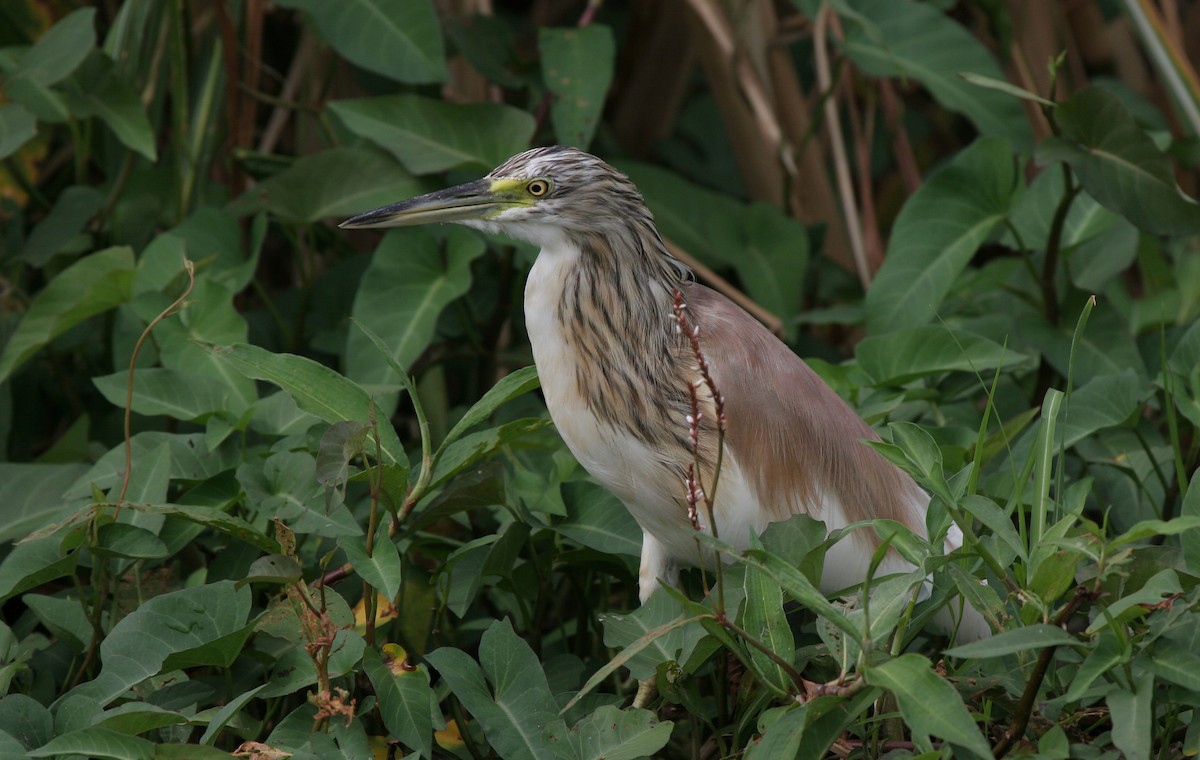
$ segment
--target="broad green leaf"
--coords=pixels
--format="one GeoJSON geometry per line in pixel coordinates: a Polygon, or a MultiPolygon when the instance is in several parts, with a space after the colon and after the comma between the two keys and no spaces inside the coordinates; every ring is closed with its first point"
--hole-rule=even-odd
{"type": "Polygon", "coordinates": [[[67,693],[94,699],[102,706],[107,705],[131,687],[160,672],[169,657],[182,655],[245,627],[251,604],[250,589],[235,590],[233,581],[222,581],[206,585],[179,590],[148,599],[114,626],[100,646],[102,669],[98,677],[73,689],[67,693]]]}
{"type": "MultiPolygon", "coordinates": [[[[245,407],[233,391],[212,377],[163,368],[144,368],[134,372],[133,391],[133,411],[145,415],[163,415],[184,421],[195,420],[215,412],[226,411],[237,417],[245,411],[245,407]]],[[[91,380],[110,403],[124,409],[129,374],[126,370],[108,375],[95,377],[91,380]]]]}
{"type": "MultiPolygon", "coordinates": [[[[302,638],[297,645],[274,659],[269,685],[257,695],[263,700],[292,694],[317,682],[317,673],[311,658],[304,649],[305,642],[302,638]]],[[[356,669],[360,663],[365,647],[365,640],[352,630],[337,630],[331,649],[329,664],[329,676],[336,677],[356,669]]]]}
{"type": "Polygon", "coordinates": [[[0,159],[6,158],[18,150],[36,134],[36,118],[25,107],[17,103],[0,104],[0,159]]]}
{"type": "Polygon", "coordinates": [[[73,118],[96,116],[105,123],[117,138],[128,148],[153,161],[157,158],[155,137],[143,104],[129,84],[120,78],[112,61],[96,50],[83,63],[64,87],[64,93],[73,118]]]}
{"type": "MultiPolygon", "coordinates": [[[[390,348],[392,358],[403,367],[409,367],[433,339],[439,316],[449,304],[467,292],[471,284],[471,264],[487,250],[481,238],[466,229],[448,227],[434,231],[418,228],[389,231],[381,241],[355,295],[351,314],[390,348]]],[[[397,380],[391,367],[363,330],[351,328],[347,336],[345,370],[347,378],[368,388],[397,380]]]]}
{"type": "Polygon", "coordinates": [[[1043,624],[1037,624],[1017,628],[999,633],[992,637],[945,650],[945,654],[955,657],[968,658],[983,658],[1000,656],[1022,651],[1037,650],[1050,646],[1079,644],[1079,640],[1059,627],[1043,624]]]}
{"type": "Polygon", "coordinates": [[[86,256],[56,275],[34,298],[27,311],[0,354],[0,383],[9,378],[14,371],[38,350],[59,335],[90,317],[113,308],[130,299],[134,264],[132,250],[127,247],[113,247],[86,256]]]}
{"type": "MultiPolygon", "coordinates": [[[[1187,569],[1192,575],[1200,576],[1200,530],[1186,531],[1181,535],[1180,540],[1187,569]]],[[[1181,517],[1200,518],[1200,471],[1196,471],[1192,476],[1182,503],[1180,512],[1181,517]]]]}
{"type": "Polygon", "coordinates": [[[203,526],[228,535],[267,552],[276,552],[281,550],[275,539],[263,534],[239,516],[226,514],[222,510],[190,504],[126,504],[126,508],[146,514],[174,517],[203,526]]]}
{"type": "MultiPolygon", "coordinates": [[[[75,11],[60,20],[42,35],[30,49],[23,54],[14,70],[6,74],[4,88],[6,99],[22,105],[44,122],[61,122],[68,119],[68,110],[60,92],[49,88],[72,74],[96,47],[95,8],[84,8],[75,11]]],[[[18,135],[0,137],[0,143],[18,139],[18,135]]],[[[4,123],[0,118],[0,135],[5,135],[4,123]]],[[[11,16],[6,15],[6,21],[11,21],[11,16]]]]}
{"type": "Polygon", "coordinates": [[[1154,675],[1146,671],[1136,679],[1132,691],[1123,683],[1114,684],[1106,699],[1112,718],[1112,741],[1127,760],[1149,760],[1157,729],[1153,719],[1154,675]]]}
{"type": "Polygon", "coordinates": [[[550,420],[542,418],[525,418],[506,423],[497,427],[468,434],[442,449],[435,465],[430,487],[437,487],[451,478],[463,473],[482,459],[490,455],[502,447],[528,434],[542,429],[550,424],[550,420]]]}
{"type": "Polygon", "coordinates": [[[1127,641],[1124,647],[1112,630],[1106,629],[1099,632],[1094,647],[1078,668],[1065,696],[1066,702],[1073,702],[1082,698],[1092,684],[1105,673],[1129,658],[1130,652],[1127,641]]]}
{"type": "Polygon", "coordinates": [[[404,94],[365,99],[333,101],[327,106],[353,132],[373,142],[391,153],[413,174],[422,175],[457,168],[488,170],[529,147],[535,128],[534,118],[527,113],[503,104],[481,103],[452,103],[412,94],[404,94]]]}
{"type": "Polygon", "coordinates": [[[163,708],[153,704],[138,701],[126,703],[105,711],[94,717],[94,725],[128,735],[135,735],[172,725],[180,725],[188,723],[190,719],[181,713],[163,708]]]}
{"type": "MultiPolygon", "coordinates": [[[[105,197],[97,188],[80,185],[76,185],[67,188],[60,194],[51,212],[33,229],[21,251],[20,258],[35,267],[43,266],[59,253],[78,250],[89,243],[87,236],[81,234],[88,221],[103,208],[105,197]]],[[[0,106],[0,122],[3,118],[2,113],[5,106],[0,106]]],[[[3,134],[3,124],[0,123],[0,134],[3,134]]]]}
{"type": "Polygon", "coordinates": [[[556,750],[549,733],[564,737],[566,732],[541,665],[529,646],[517,636],[508,619],[493,622],[480,640],[478,664],[460,650],[444,647],[429,654],[427,658],[449,685],[453,693],[479,723],[488,741],[499,756],[507,760],[547,760],[564,756],[556,750]]]}
{"type": "MultiPolygon", "coordinates": [[[[784,611],[783,591],[761,571],[753,566],[746,568],[744,583],[745,604],[741,619],[741,626],[748,634],[786,662],[793,663],[795,658],[795,642],[784,611]]],[[[750,648],[749,653],[756,675],[781,696],[787,696],[795,685],[781,666],[757,648],[750,648]]],[[[761,541],[754,537],[751,545],[761,549],[761,541]]]]}
{"type": "Polygon", "coordinates": [[[342,501],[316,479],[315,459],[306,452],[280,451],[262,461],[248,461],[237,468],[237,478],[245,490],[247,506],[252,510],[268,517],[284,520],[291,529],[299,533],[313,533],[327,537],[354,536],[361,535],[362,529],[342,501]]]}
{"type": "Polygon", "coordinates": [[[138,526],[122,523],[112,523],[100,527],[97,532],[98,536],[97,545],[90,548],[97,554],[132,559],[157,559],[167,556],[166,546],[156,534],[138,526]]]}
{"type": "Polygon", "coordinates": [[[346,554],[348,560],[360,578],[384,595],[388,600],[395,600],[399,594],[403,580],[401,559],[395,544],[384,535],[377,536],[372,554],[368,556],[363,540],[357,537],[343,537],[338,540],[338,545],[346,554]]]}
{"type": "Polygon", "coordinates": [[[568,507],[567,517],[554,525],[554,530],[583,545],[607,554],[622,554],[639,557],[641,550],[641,530],[623,504],[610,492],[594,483],[585,481],[564,484],[562,488],[564,501],[568,507]]]}
{"type": "Polygon", "coordinates": [[[543,28],[539,30],[538,43],[543,83],[552,95],[551,118],[558,143],[586,149],[592,140],[612,78],[615,59],[615,45],[611,30],[603,24],[592,24],[581,28],[543,28]]]}
{"type": "Polygon", "coordinates": [[[773,760],[777,758],[794,758],[800,748],[807,719],[808,704],[773,708],[762,713],[759,718],[758,729],[759,736],[747,746],[744,760],[773,760]]]}
{"type": "Polygon", "coordinates": [[[288,168],[259,183],[256,187],[230,204],[229,210],[242,215],[264,210],[291,224],[312,223],[326,218],[349,216],[422,192],[423,186],[408,172],[387,156],[368,148],[341,147],[310,154],[298,159],[288,168]]]}
{"type": "MultiPolygon", "coordinates": [[[[45,706],[25,694],[13,693],[0,699],[0,728],[11,737],[20,740],[18,752],[11,757],[22,757],[26,747],[40,747],[54,737],[53,717],[45,706]]],[[[6,749],[1,743],[0,750],[6,749]]]]}
{"type": "Polygon", "coordinates": [[[341,0],[331,3],[324,0],[279,0],[279,5],[305,11],[310,14],[320,32],[343,57],[361,67],[401,82],[424,83],[444,81],[448,75],[445,67],[441,32],[433,4],[430,0],[341,0]]]}
{"type": "Polygon", "coordinates": [[[646,602],[629,614],[604,613],[600,618],[604,628],[604,641],[606,646],[622,648],[627,659],[623,663],[633,677],[641,679],[653,676],[660,662],[685,662],[705,634],[701,626],[692,622],[678,624],[685,619],[680,606],[665,592],[659,590],[649,596],[646,602]]]}
{"type": "MultiPolygon", "coordinates": [[[[1089,378],[1120,374],[1130,368],[1142,379],[1147,378],[1147,370],[1135,340],[1119,311],[1102,303],[1089,317],[1086,331],[1079,337],[1075,349],[1073,378],[1089,378]]],[[[1071,366],[1072,339],[1074,325],[1054,327],[1050,325],[1039,315],[1028,315],[1018,320],[1017,331],[1028,344],[1036,347],[1059,373],[1066,377],[1071,366]]],[[[1069,312],[1073,305],[1067,305],[1063,310],[1069,312]]]]}
{"type": "MultiPolygon", "coordinates": [[[[166,476],[171,479],[198,481],[205,480],[237,466],[242,454],[236,446],[226,445],[211,451],[205,447],[203,433],[177,434],[148,431],[134,434],[131,443],[134,465],[160,455],[156,451],[165,443],[169,448],[169,471],[166,476]]],[[[70,499],[90,497],[93,487],[108,491],[121,481],[125,468],[124,444],[117,444],[69,488],[64,497],[70,499]]],[[[136,468],[132,474],[135,479],[141,477],[136,468]]],[[[138,490],[149,494],[149,489],[140,488],[138,490]]]]}
{"type": "Polygon", "coordinates": [[[978,140],[929,178],[905,204],[894,224],[885,259],[867,293],[865,303],[868,331],[873,335],[923,325],[933,320],[957,279],[980,246],[1009,213],[1017,185],[1016,167],[1010,147],[1003,140],[986,138],[978,140]]]}
{"type": "Polygon", "coordinates": [[[0,503],[5,506],[0,512],[0,543],[6,543],[21,538],[52,523],[82,505],[77,499],[73,502],[63,498],[63,491],[88,468],[83,464],[0,463],[0,503]]]}
{"type": "Polygon", "coordinates": [[[16,545],[0,563],[0,602],[23,592],[72,573],[78,560],[77,552],[63,552],[60,547],[61,539],[52,536],[16,545]]]}
{"type": "Polygon", "coordinates": [[[1193,692],[1200,692],[1200,655],[1190,651],[1179,649],[1171,649],[1155,656],[1152,660],[1151,668],[1155,674],[1161,678],[1184,687],[1193,692]]]}
{"type": "Polygon", "coordinates": [[[436,699],[429,683],[429,672],[423,664],[409,670],[394,670],[374,647],[368,647],[363,654],[363,669],[375,690],[379,703],[380,714],[389,732],[421,757],[432,757],[433,724],[431,718],[431,707],[436,706],[436,699]]]}
{"type": "Polygon", "coordinates": [[[512,372],[499,380],[476,402],[471,407],[447,434],[439,448],[457,439],[472,427],[485,421],[501,406],[540,387],[540,383],[535,365],[531,365],[512,372]]]}
{"type": "MultiPolygon", "coordinates": [[[[93,637],[92,625],[85,614],[79,599],[73,596],[55,597],[30,593],[22,596],[21,601],[55,637],[66,644],[77,654],[84,654],[93,637]]],[[[0,720],[0,728],[5,728],[4,724],[0,720]]]]}
{"type": "MultiPolygon", "coordinates": [[[[367,424],[371,422],[371,400],[362,388],[334,371],[308,358],[286,354],[275,354],[247,343],[230,346],[209,346],[208,351],[247,377],[273,383],[291,395],[301,409],[327,422],[352,420],[367,424]]],[[[390,463],[406,461],[396,432],[386,420],[379,420],[378,428],[385,459],[390,463]]]]}
{"type": "Polygon", "coordinates": [[[140,737],[132,736],[102,727],[88,727],[57,736],[38,749],[27,751],[26,757],[36,758],[73,755],[84,756],[98,760],[152,760],[155,756],[154,745],[149,741],[140,737]]]}
{"type": "Polygon", "coordinates": [[[911,0],[845,0],[852,14],[842,14],[846,30],[843,47],[857,66],[872,75],[915,80],[921,83],[942,105],[967,117],[982,135],[1004,138],[1021,149],[1027,149],[1032,144],[1029,126],[1020,104],[1006,93],[978,87],[964,80],[960,74],[971,73],[995,80],[1005,80],[1004,73],[993,57],[976,37],[932,5],[911,0]]]}
{"type": "Polygon", "coordinates": [[[665,747],[671,736],[673,723],[669,721],[659,721],[655,715],[647,710],[635,709],[622,710],[612,705],[603,705],[573,726],[565,737],[557,737],[560,742],[565,741],[572,751],[571,757],[577,760],[637,760],[644,757],[652,757],[665,747]]]}
{"type": "Polygon", "coordinates": [[[274,554],[257,558],[248,568],[244,577],[238,581],[238,588],[248,583],[289,584],[299,581],[303,575],[303,569],[298,560],[292,555],[274,554]]]}
{"type": "Polygon", "coordinates": [[[236,697],[221,707],[210,720],[208,725],[198,741],[199,745],[208,745],[214,742],[227,723],[237,715],[246,704],[265,688],[267,684],[262,684],[236,697]]]}
{"type": "Polygon", "coordinates": [[[912,732],[913,741],[927,752],[931,747],[929,737],[936,736],[957,747],[964,755],[986,758],[993,757],[989,746],[955,688],[935,673],[926,658],[917,654],[905,654],[895,659],[871,667],[863,673],[867,684],[884,688],[895,695],[903,719],[912,732]]]}
{"type": "Polygon", "coordinates": [[[1127,369],[1119,374],[1097,376],[1073,392],[1067,401],[1059,446],[1068,447],[1100,430],[1127,423],[1140,408],[1143,394],[1141,381],[1133,369],[1127,369]]]}
{"type": "Polygon", "coordinates": [[[84,60],[96,45],[95,8],[82,8],[69,14],[50,27],[22,57],[16,69],[7,79],[6,85],[21,79],[29,79],[46,86],[54,84],[69,76],[84,60]]]}
{"type": "Polygon", "coordinates": [[[1027,357],[989,339],[979,335],[938,325],[926,325],[882,335],[875,335],[860,341],[855,350],[859,366],[879,384],[904,384],[916,379],[956,371],[971,373],[1010,367],[1026,361],[1027,357]]]}
{"type": "Polygon", "coordinates": [[[1100,203],[1147,232],[1163,235],[1192,235],[1200,233],[1200,204],[1183,194],[1176,183],[1170,159],[1137,124],[1133,117],[1115,96],[1103,89],[1090,86],[1079,91],[1055,109],[1056,121],[1064,136],[1047,138],[1039,144],[1036,154],[1039,163],[1067,162],[1084,188],[1100,203]]]}

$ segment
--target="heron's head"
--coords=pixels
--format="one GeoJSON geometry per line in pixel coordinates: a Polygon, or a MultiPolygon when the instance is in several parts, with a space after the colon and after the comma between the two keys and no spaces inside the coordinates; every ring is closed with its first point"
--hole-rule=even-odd
{"type": "Polygon", "coordinates": [[[529,150],[510,159],[479,180],[395,203],[357,216],[342,223],[342,228],[370,228],[408,226],[430,223],[454,222],[507,235],[541,245],[564,235],[603,234],[628,229],[633,222],[650,222],[650,215],[640,194],[629,179],[595,156],[573,148],[554,146],[529,150]]]}

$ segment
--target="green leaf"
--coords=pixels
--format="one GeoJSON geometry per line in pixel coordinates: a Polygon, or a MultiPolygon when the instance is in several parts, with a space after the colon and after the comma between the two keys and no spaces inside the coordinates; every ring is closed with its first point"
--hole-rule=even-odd
{"type": "Polygon", "coordinates": [[[540,380],[537,374],[536,366],[532,365],[515,370],[497,381],[459,420],[447,434],[439,448],[443,448],[474,426],[487,420],[495,410],[515,399],[540,387],[540,380]]]}
{"type": "Polygon", "coordinates": [[[535,130],[534,118],[527,113],[503,104],[483,103],[452,103],[411,94],[404,94],[365,99],[333,101],[327,106],[350,130],[389,151],[410,171],[420,176],[453,168],[490,169],[527,148],[535,130]]]}
{"type": "Polygon", "coordinates": [[[52,580],[72,573],[78,560],[78,555],[74,552],[66,553],[61,550],[59,538],[52,536],[19,544],[0,562],[0,602],[20,593],[37,587],[52,580]]]}
{"type": "Polygon", "coordinates": [[[96,50],[87,58],[63,89],[73,117],[77,118],[94,116],[99,117],[125,146],[152,161],[156,161],[157,153],[154,133],[141,100],[128,83],[120,78],[111,59],[96,50]]]}
{"type": "Polygon", "coordinates": [[[967,117],[982,135],[1005,138],[1020,149],[1027,149],[1032,143],[1028,122],[1018,102],[1005,93],[976,87],[962,78],[964,71],[996,80],[1004,80],[1004,73],[991,54],[970,32],[930,4],[905,0],[847,0],[846,5],[854,11],[842,19],[846,29],[844,49],[858,67],[872,75],[915,80],[921,83],[942,105],[967,117]]]}
{"type": "MultiPolygon", "coordinates": [[[[245,343],[231,346],[209,346],[208,350],[212,355],[229,364],[246,377],[273,383],[291,395],[301,409],[329,423],[349,420],[370,424],[372,404],[369,395],[360,387],[331,369],[308,358],[286,354],[276,354],[245,343]]],[[[407,462],[395,431],[386,420],[380,420],[378,426],[384,456],[388,463],[407,462]]]]}
{"type": "Polygon", "coordinates": [[[291,166],[267,179],[229,205],[229,210],[242,215],[264,210],[291,224],[311,223],[330,217],[350,216],[422,192],[423,186],[408,172],[387,156],[367,148],[343,147],[310,154],[296,160],[291,166]]]}
{"type": "Polygon", "coordinates": [[[1010,211],[1018,182],[1012,152],[1005,140],[978,139],[943,168],[929,177],[905,204],[895,222],[884,261],[865,297],[868,332],[873,335],[923,325],[933,320],[956,281],[981,244],[985,242],[1010,211]]]}
{"type": "Polygon", "coordinates": [[[363,669],[374,687],[379,703],[380,714],[389,732],[407,746],[423,757],[432,757],[433,727],[431,717],[431,708],[436,709],[436,699],[429,683],[429,674],[424,665],[418,665],[415,669],[396,672],[392,670],[374,647],[368,647],[363,653],[363,669]]]}
{"type": "Polygon", "coordinates": [[[925,751],[931,751],[929,736],[936,736],[957,747],[968,755],[984,758],[992,758],[989,745],[972,719],[957,691],[933,671],[928,660],[917,654],[906,654],[895,659],[871,667],[864,672],[864,678],[869,685],[883,687],[895,695],[903,719],[912,732],[913,741],[925,751]]]}
{"type": "Polygon", "coordinates": [[[97,532],[98,537],[97,544],[91,547],[96,554],[133,559],[156,559],[168,556],[167,548],[163,542],[155,533],[137,526],[123,523],[112,523],[101,526],[97,532]]]}
{"type": "Polygon", "coordinates": [[[1130,653],[1127,645],[1123,646],[1114,633],[1110,629],[1100,630],[1094,647],[1078,668],[1064,698],[1068,702],[1075,702],[1082,698],[1089,688],[1097,679],[1117,665],[1128,660],[1130,653]]]}
{"type": "Polygon", "coordinates": [[[668,721],[660,722],[654,714],[646,710],[632,709],[622,710],[612,705],[603,705],[574,725],[565,737],[566,745],[571,747],[573,760],[637,760],[644,757],[652,757],[668,743],[674,723],[668,721]]]}
{"type": "Polygon", "coordinates": [[[562,485],[563,498],[568,508],[566,518],[554,524],[554,530],[583,545],[606,554],[623,554],[631,556],[640,556],[642,531],[624,505],[609,490],[589,481],[580,481],[562,485]]]}
{"type": "Polygon", "coordinates": [[[279,0],[279,5],[305,11],[310,14],[320,32],[341,55],[358,66],[401,82],[418,83],[440,82],[447,79],[441,31],[431,0],[344,0],[332,3],[321,0],[279,0]]]}
{"type": "Polygon", "coordinates": [[[603,24],[592,24],[579,28],[540,28],[538,39],[543,83],[552,95],[551,118],[558,143],[586,149],[592,140],[612,78],[615,59],[615,45],[611,30],[603,24]]]}
{"type": "Polygon", "coordinates": [[[661,591],[650,595],[646,602],[629,614],[604,613],[600,618],[604,628],[604,641],[606,646],[623,648],[623,664],[634,678],[642,679],[653,676],[659,664],[665,662],[685,662],[704,635],[704,629],[693,621],[680,624],[685,619],[678,603],[661,591]]]}
{"type": "Polygon", "coordinates": [[[1131,692],[1123,684],[1115,684],[1106,699],[1112,718],[1112,742],[1124,755],[1127,760],[1149,760],[1156,731],[1153,715],[1154,677],[1152,673],[1146,672],[1138,677],[1131,692]]]}
{"type": "Polygon", "coordinates": [[[1062,161],[1069,165],[1089,194],[1105,207],[1126,218],[1142,230],[1160,235],[1193,235],[1200,232],[1200,204],[1183,194],[1176,184],[1170,159],[1137,124],[1133,117],[1115,96],[1103,89],[1090,87],[1080,90],[1056,108],[1056,121],[1064,137],[1048,137],[1040,143],[1036,152],[1037,161],[1042,165],[1062,161]]]}
{"type": "MultiPolygon", "coordinates": [[[[468,291],[471,284],[471,264],[487,250],[481,238],[466,229],[447,227],[435,231],[419,228],[390,231],[383,238],[363,276],[353,303],[352,316],[380,338],[390,349],[392,358],[403,367],[411,366],[433,339],[439,316],[448,305],[468,291]]],[[[347,335],[345,369],[348,378],[368,388],[396,381],[394,371],[367,335],[358,329],[351,329],[347,335]]]]}
{"type": "MultiPolygon", "coordinates": [[[[60,94],[49,88],[73,73],[96,47],[95,8],[84,8],[75,11],[62,19],[48,30],[21,58],[15,70],[5,79],[5,97],[17,104],[22,104],[44,121],[57,122],[65,121],[68,117],[67,108],[60,94]]],[[[6,135],[4,119],[0,119],[0,143],[8,144],[20,138],[20,132],[11,137],[6,135]]],[[[0,150],[0,157],[7,155],[0,150]]]]}
{"type": "MultiPolygon", "coordinates": [[[[241,399],[231,389],[212,377],[163,368],[146,368],[135,371],[133,386],[133,411],[145,415],[163,415],[185,421],[199,419],[215,412],[225,411],[238,418],[247,409],[241,399]]],[[[129,375],[126,370],[109,375],[94,377],[92,381],[109,402],[124,409],[129,375]]]]}
{"type": "Polygon", "coordinates": [[[0,463],[0,503],[5,506],[0,512],[0,543],[6,543],[21,538],[52,523],[78,508],[81,504],[72,502],[62,497],[66,488],[88,468],[83,464],[0,463]]]}
{"type": "Polygon", "coordinates": [[[926,325],[882,335],[871,336],[859,342],[855,350],[859,365],[878,384],[902,385],[916,379],[955,371],[974,372],[1011,367],[1025,362],[1027,357],[980,335],[939,325],[926,325]]]}
{"type": "Polygon", "coordinates": [[[293,555],[275,554],[257,558],[248,568],[244,577],[238,581],[238,589],[249,583],[290,584],[299,581],[303,576],[303,569],[297,559],[293,555]]]}
{"type": "Polygon", "coordinates": [[[50,757],[62,755],[80,755],[99,760],[152,760],[155,756],[154,745],[148,740],[99,727],[87,727],[58,736],[37,749],[28,751],[26,757],[50,757]]]}
{"type": "MultiPolygon", "coordinates": [[[[1190,574],[1200,577],[1200,530],[1184,532],[1180,537],[1185,563],[1190,574]]],[[[1181,517],[1192,519],[1200,518],[1200,471],[1196,471],[1192,476],[1182,503],[1180,511],[1181,517]]]]}
{"type": "MultiPolygon", "coordinates": [[[[26,748],[40,747],[54,737],[53,717],[48,709],[40,703],[25,694],[13,693],[0,699],[0,728],[10,736],[20,740],[16,753],[11,757],[21,757],[26,748]]],[[[0,744],[0,750],[8,749],[0,744]]]]}
{"type": "Polygon", "coordinates": [[[548,736],[549,731],[562,737],[566,732],[541,665],[529,646],[515,634],[509,620],[494,621],[480,640],[478,665],[460,650],[444,647],[429,654],[427,659],[450,686],[451,690],[478,722],[492,747],[504,760],[546,760],[561,756],[548,736]]]}
{"type": "Polygon", "coordinates": [[[1128,423],[1140,409],[1143,396],[1142,383],[1135,370],[1127,368],[1119,374],[1097,376],[1073,392],[1067,401],[1066,412],[1059,445],[1067,448],[1100,430],[1128,423]]]}
{"type": "Polygon", "coordinates": [[[989,638],[945,650],[945,654],[955,657],[968,658],[983,658],[994,657],[1053,646],[1079,644],[1078,639],[1059,627],[1043,624],[1036,624],[1001,632],[989,638]]]}
{"type": "Polygon", "coordinates": [[[210,720],[208,725],[198,741],[199,745],[208,745],[215,742],[217,738],[228,722],[234,718],[248,702],[268,685],[262,684],[234,698],[221,707],[210,720]]]}
{"type": "Polygon", "coordinates": [[[401,559],[395,544],[384,535],[377,537],[371,556],[367,554],[363,540],[356,537],[343,537],[338,540],[338,545],[346,554],[348,560],[356,572],[363,580],[390,600],[395,600],[399,594],[403,580],[401,559]]]}
{"type": "Polygon", "coordinates": [[[23,106],[16,103],[0,104],[0,159],[6,158],[14,153],[36,135],[36,118],[23,106]]]}
{"type": "Polygon", "coordinates": [[[128,301],[131,296],[134,262],[132,249],[122,246],[102,250],[81,259],[57,275],[37,294],[0,355],[0,382],[7,380],[16,369],[38,350],[54,338],[88,318],[128,301]]]}
{"type": "MultiPolygon", "coordinates": [[[[87,236],[81,235],[87,222],[103,208],[105,200],[104,195],[97,189],[81,185],[75,185],[67,188],[60,194],[51,212],[33,229],[21,251],[20,258],[35,267],[42,267],[57,254],[77,249],[87,242],[87,236]]],[[[6,106],[0,106],[0,135],[3,129],[2,111],[6,106]]]]}
{"type": "Polygon", "coordinates": [[[354,536],[361,535],[362,529],[340,498],[316,480],[315,458],[305,452],[280,451],[262,461],[249,461],[237,468],[237,478],[244,488],[248,507],[265,516],[286,521],[291,529],[298,533],[313,533],[327,537],[354,536]]]}
{"type": "Polygon", "coordinates": [[[188,718],[179,712],[168,710],[153,704],[142,702],[129,702],[101,713],[94,717],[94,725],[124,734],[135,735],[172,725],[183,725],[189,722],[188,718]]]}
{"type": "Polygon", "coordinates": [[[148,599],[114,626],[99,648],[103,667],[98,677],[71,690],[68,694],[93,699],[102,706],[107,705],[128,689],[161,672],[168,658],[177,657],[239,630],[246,624],[251,604],[250,589],[235,590],[233,581],[222,581],[202,586],[187,588],[148,599]]]}
{"type": "Polygon", "coordinates": [[[135,504],[125,505],[134,511],[177,518],[224,533],[269,553],[276,553],[280,551],[278,543],[241,518],[209,507],[181,504],[135,504]]]}
{"type": "MultiPolygon", "coordinates": [[[[757,568],[747,566],[744,580],[745,604],[741,619],[741,626],[748,634],[786,662],[793,663],[795,658],[795,642],[785,614],[782,589],[757,568]]],[[[785,670],[757,647],[751,647],[749,653],[751,662],[755,665],[755,674],[780,696],[787,696],[795,686],[785,670]]],[[[752,547],[761,548],[761,542],[756,537],[752,539],[752,547]]]]}

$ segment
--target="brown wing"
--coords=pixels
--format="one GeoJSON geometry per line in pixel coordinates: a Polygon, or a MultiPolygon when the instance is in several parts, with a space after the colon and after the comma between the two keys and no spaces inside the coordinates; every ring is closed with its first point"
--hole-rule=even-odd
{"type": "Polygon", "coordinates": [[[689,282],[684,291],[690,312],[700,324],[700,339],[717,386],[725,398],[726,440],[730,452],[742,463],[762,508],[769,512],[772,520],[781,520],[796,512],[816,510],[822,493],[832,493],[841,504],[849,521],[884,518],[900,521],[919,534],[924,534],[924,496],[913,480],[861,441],[879,439],[867,424],[792,351],[751,316],[722,295],[702,285],[689,282]]]}

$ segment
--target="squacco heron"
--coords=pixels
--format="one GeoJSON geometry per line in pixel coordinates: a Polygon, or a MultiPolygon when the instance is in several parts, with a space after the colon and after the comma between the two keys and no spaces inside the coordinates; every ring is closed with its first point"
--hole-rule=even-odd
{"type": "MultiPolygon", "coordinates": [[[[716,435],[713,397],[698,382],[697,357],[673,310],[679,292],[724,402],[725,434],[719,483],[712,518],[720,538],[743,549],[771,523],[801,512],[823,521],[830,532],[873,517],[894,520],[925,537],[929,497],[911,478],[861,441],[878,437],[797,355],[752,317],[721,294],[691,280],[689,269],[668,251],[635,184],[600,159],[570,147],[547,147],[521,152],[479,180],[383,207],[343,222],[344,228],[367,228],[453,222],[523,240],[541,247],[523,292],[526,324],[547,407],[562,438],[584,468],[623,502],[644,531],[638,586],[643,603],[661,582],[674,583],[680,566],[696,564],[698,555],[685,484],[688,465],[700,460],[703,482],[712,482],[716,435]],[[702,388],[698,453],[691,445],[691,387],[702,388]]],[[[864,582],[879,539],[873,530],[855,530],[827,553],[820,587],[828,593],[864,582]]],[[[966,604],[957,634],[960,641],[986,636],[990,630],[980,614],[966,604]]],[[[891,550],[875,575],[912,571],[912,567],[891,550]]],[[[961,545],[962,533],[953,524],[944,540],[947,551],[961,545]]]]}

